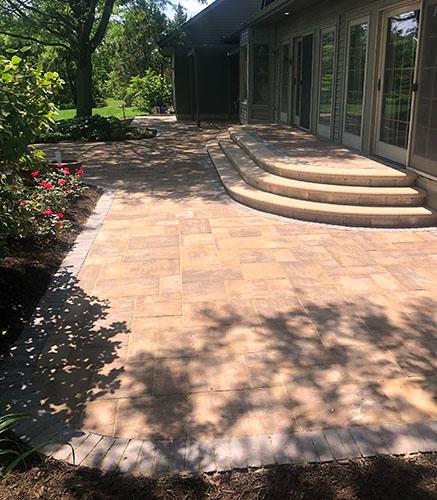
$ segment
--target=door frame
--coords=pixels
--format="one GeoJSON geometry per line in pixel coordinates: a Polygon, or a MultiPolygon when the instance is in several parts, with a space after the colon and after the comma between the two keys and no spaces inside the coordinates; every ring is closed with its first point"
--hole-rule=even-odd
{"type": "Polygon", "coordinates": [[[366,90],[367,84],[368,74],[370,30],[371,14],[367,14],[359,17],[352,17],[347,20],[346,27],[345,73],[343,98],[342,129],[342,143],[350,147],[362,151],[363,133],[363,119],[365,111],[367,94],[366,90]],[[363,114],[361,124],[360,136],[349,133],[345,130],[346,123],[347,103],[348,82],[350,55],[350,28],[354,25],[362,24],[367,22],[368,30],[364,73],[363,92],[363,114]]]}
{"type": "Polygon", "coordinates": [[[294,69],[293,58],[293,38],[286,38],[281,41],[280,60],[280,75],[279,98],[279,104],[278,108],[279,122],[288,124],[291,122],[293,94],[293,73],[294,69]],[[288,60],[289,68],[288,83],[287,94],[288,92],[287,100],[288,104],[286,113],[283,113],[282,109],[283,75],[283,68],[284,70],[283,61],[283,51],[285,45],[289,46],[288,60]]]}
{"type": "Polygon", "coordinates": [[[423,9],[423,5],[421,0],[413,0],[415,1],[404,2],[393,5],[388,8],[379,11],[379,24],[381,36],[379,41],[377,71],[375,82],[376,94],[376,98],[375,116],[373,124],[373,138],[372,148],[375,155],[400,164],[406,166],[408,162],[411,135],[413,124],[413,118],[415,110],[415,92],[412,93],[410,116],[410,123],[408,132],[407,145],[405,149],[392,145],[380,141],[382,110],[382,102],[384,83],[385,64],[387,43],[387,21],[390,16],[411,10],[419,10],[420,14],[418,30],[418,39],[416,49],[416,54],[413,80],[416,81],[417,77],[422,19],[423,9]]]}
{"type": "Polygon", "coordinates": [[[331,139],[333,134],[334,124],[335,94],[337,78],[337,63],[338,41],[338,27],[336,23],[334,23],[319,30],[319,66],[317,100],[317,111],[316,126],[317,134],[326,138],[331,139]],[[320,111],[320,104],[322,76],[322,57],[323,53],[322,48],[323,35],[330,32],[334,32],[334,48],[333,69],[333,83],[331,105],[331,122],[329,127],[319,123],[320,111]]]}

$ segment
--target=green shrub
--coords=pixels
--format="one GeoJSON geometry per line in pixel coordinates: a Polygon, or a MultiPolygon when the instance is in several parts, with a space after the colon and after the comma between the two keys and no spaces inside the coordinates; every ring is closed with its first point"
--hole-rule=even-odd
{"type": "Polygon", "coordinates": [[[159,75],[149,68],[143,77],[137,76],[133,77],[128,87],[125,99],[128,106],[135,106],[145,112],[150,112],[153,107],[167,105],[171,104],[172,94],[171,84],[166,78],[159,75]]]}
{"type": "Polygon", "coordinates": [[[0,256],[6,253],[8,237],[18,236],[27,223],[26,212],[22,210],[20,203],[26,195],[26,189],[25,181],[26,173],[42,164],[44,154],[29,146],[37,136],[48,130],[56,109],[52,101],[54,93],[60,86],[61,82],[58,75],[52,72],[43,72],[40,67],[32,65],[26,61],[25,56],[28,48],[20,51],[13,51],[6,57],[0,55],[0,256]]]}
{"type": "Polygon", "coordinates": [[[99,115],[94,115],[90,117],[77,117],[57,122],[52,125],[49,131],[41,136],[38,140],[42,142],[58,142],[59,140],[72,141],[80,140],[85,141],[98,141],[121,140],[125,139],[125,126],[122,121],[114,117],[103,117],[99,115]]]}

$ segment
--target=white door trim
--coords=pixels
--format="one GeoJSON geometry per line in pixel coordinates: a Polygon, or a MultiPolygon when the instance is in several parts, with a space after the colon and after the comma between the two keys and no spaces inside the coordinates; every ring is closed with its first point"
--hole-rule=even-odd
{"type": "MultiPolygon", "coordinates": [[[[377,92],[377,101],[374,125],[374,142],[373,146],[375,154],[403,165],[407,165],[409,143],[410,141],[413,117],[414,113],[414,92],[412,97],[410,115],[410,124],[408,133],[407,148],[403,148],[394,145],[388,144],[380,140],[381,134],[382,103],[384,84],[385,63],[387,44],[387,21],[389,17],[406,12],[410,10],[420,10],[422,18],[422,6],[420,0],[415,1],[400,4],[380,12],[380,23],[382,36],[380,41],[377,82],[380,81],[380,88],[377,92]]],[[[416,52],[414,76],[415,81],[417,71],[419,47],[417,45],[416,52]]],[[[420,40],[420,31],[421,19],[419,19],[419,27],[418,40],[420,40]]]]}
{"type": "Polygon", "coordinates": [[[364,73],[363,94],[363,116],[366,102],[366,88],[368,72],[368,57],[369,45],[370,23],[370,15],[366,15],[361,17],[349,19],[347,23],[347,31],[345,76],[343,102],[343,114],[342,137],[342,143],[355,149],[362,150],[363,126],[363,120],[361,124],[360,136],[349,133],[345,130],[346,124],[347,102],[348,81],[350,53],[350,29],[352,26],[366,23],[368,28],[367,35],[366,52],[364,73]]]}

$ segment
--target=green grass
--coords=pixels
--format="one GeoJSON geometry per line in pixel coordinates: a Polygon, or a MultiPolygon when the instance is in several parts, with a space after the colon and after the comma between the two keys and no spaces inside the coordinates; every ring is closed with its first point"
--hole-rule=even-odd
{"type": "MultiPolygon", "coordinates": [[[[123,101],[114,99],[106,99],[106,107],[94,108],[92,113],[107,117],[112,116],[120,119],[124,119],[123,112],[121,105],[123,101]]],[[[75,109],[68,109],[64,110],[59,110],[58,114],[55,116],[55,120],[58,121],[73,118],[75,117],[76,113],[75,109]]],[[[125,107],[125,117],[130,118],[144,114],[144,112],[141,112],[138,108],[132,107],[125,107]]]]}

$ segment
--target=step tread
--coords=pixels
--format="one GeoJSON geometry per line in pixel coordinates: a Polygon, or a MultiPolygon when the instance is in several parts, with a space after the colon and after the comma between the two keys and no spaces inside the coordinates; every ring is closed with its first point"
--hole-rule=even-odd
{"type": "Polygon", "coordinates": [[[320,214],[321,218],[312,217],[307,219],[322,222],[330,221],[329,216],[333,215],[347,217],[365,217],[371,219],[377,227],[381,223],[388,226],[404,225],[411,226],[427,224],[432,226],[437,220],[437,213],[426,207],[381,207],[344,205],[316,202],[286,197],[263,191],[248,185],[240,176],[217,143],[208,143],[207,150],[228,193],[237,200],[250,206],[273,213],[300,218],[305,214],[312,215],[320,214]],[[387,218],[387,224],[385,224],[384,218],[387,218]]]}
{"type": "Polygon", "coordinates": [[[382,164],[376,168],[367,169],[350,167],[346,168],[332,167],[328,165],[314,165],[290,156],[278,156],[258,140],[255,135],[247,131],[242,127],[230,127],[229,132],[230,137],[256,162],[263,168],[272,173],[291,178],[319,182],[353,185],[371,185],[376,187],[381,185],[402,186],[408,186],[414,183],[417,177],[415,173],[399,170],[382,164]]]}
{"type": "MultiPolygon", "coordinates": [[[[339,194],[344,195],[350,195],[360,197],[408,197],[422,199],[426,197],[426,192],[420,188],[408,186],[384,186],[380,187],[372,186],[354,186],[320,183],[318,183],[284,177],[265,171],[237,145],[228,136],[224,135],[218,137],[218,141],[224,152],[239,171],[242,176],[249,184],[253,185],[251,181],[259,180],[264,184],[266,188],[275,186],[285,188],[292,190],[300,190],[308,192],[339,194]]],[[[264,189],[260,185],[259,189],[264,189]]]]}

